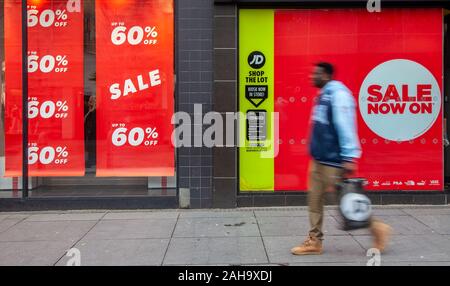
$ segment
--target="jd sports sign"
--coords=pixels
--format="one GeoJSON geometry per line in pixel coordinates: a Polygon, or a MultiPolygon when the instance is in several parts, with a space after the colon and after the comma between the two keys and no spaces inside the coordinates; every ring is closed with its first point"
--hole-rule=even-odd
{"type": "Polygon", "coordinates": [[[265,63],[266,60],[264,55],[263,53],[258,51],[253,51],[248,57],[248,63],[251,67],[255,69],[259,69],[263,67],[265,63]]]}
{"type": "Polygon", "coordinates": [[[259,107],[268,97],[268,92],[267,77],[264,70],[260,70],[265,66],[266,59],[263,53],[259,51],[252,51],[249,55],[247,60],[248,64],[251,68],[256,70],[250,70],[246,78],[245,93],[246,99],[250,101],[254,107],[259,107]],[[252,85],[248,85],[249,82],[252,85]]]}

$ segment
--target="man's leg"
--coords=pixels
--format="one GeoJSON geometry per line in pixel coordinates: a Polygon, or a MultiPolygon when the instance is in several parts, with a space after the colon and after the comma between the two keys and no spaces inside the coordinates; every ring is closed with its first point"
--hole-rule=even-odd
{"type": "Polygon", "coordinates": [[[322,228],[323,222],[323,211],[325,199],[325,183],[322,172],[324,167],[312,159],[309,166],[308,175],[308,192],[307,196],[309,213],[310,227],[309,236],[322,240],[323,238],[322,228]]]}
{"type": "Polygon", "coordinates": [[[309,165],[308,174],[308,203],[310,224],[311,226],[309,233],[309,237],[302,244],[291,249],[291,253],[295,255],[318,254],[322,254],[322,239],[323,235],[322,231],[323,217],[324,190],[324,186],[321,173],[322,166],[313,160],[311,160],[309,165]]]}
{"type": "Polygon", "coordinates": [[[334,204],[338,203],[336,191],[336,184],[340,182],[343,178],[344,174],[344,170],[342,168],[338,168],[329,166],[324,166],[324,170],[323,170],[325,186],[325,192],[329,194],[330,202],[330,203],[334,204]]]}
{"type": "Polygon", "coordinates": [[[370,230],[372,234],[373,238],[373,247],[377,249],[382,253],[385,249],[387,245],[390,236],[392,232],[392,228],[388,225],[377,219],[371,219],[370,226],[370,230]]]}

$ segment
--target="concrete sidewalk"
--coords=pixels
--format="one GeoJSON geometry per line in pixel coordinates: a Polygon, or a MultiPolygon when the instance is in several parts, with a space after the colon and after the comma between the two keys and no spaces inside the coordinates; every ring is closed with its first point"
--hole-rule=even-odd
{"type": "MultiPolygon", "coordinates": [[[[197,210],[85,211],[0,213],[0,265],[66,265],[71,257],[65,255],[69,248],[79,248],[81,255],[81,265],[355,265],[364,266],[367,262],[366,250],[372,246],[368,230],[360,230],[349,233],[337,229],[336,208],[330,207],[326,209],[324,252],[322,256],[292,256],[289,249],[304,240],[309,226],[306,207],[279,207],[274,208],[249,208],[226,210],[197,210]]],[[[389,249],[381,257],[381,265],[450,265],[450,206],[401,206],[375,207],[374,214],[395,228],[389,249]]]]}

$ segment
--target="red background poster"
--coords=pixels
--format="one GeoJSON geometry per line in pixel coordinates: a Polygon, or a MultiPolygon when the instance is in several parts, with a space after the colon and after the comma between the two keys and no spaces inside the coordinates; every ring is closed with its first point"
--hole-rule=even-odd
{"type": "Polygon", "coordinates": [[[97,52],[96,56],[97,72],[96,76],[97,92],[97,176],[174,176],[174,148],[171,142],[172,129],[171,118],[174,112],[173,91],[173,1],[96,1],[96,16],[97,52]]]}
{"type": "Polygon", "coordinates": [[[308,123],[314,97],[318,90],[312,86],[309,76],[315,62],[328,61],[336,67],[336,79],[341,81],[350,88],[358,105],[358,128],[363,153],[360,162],[359,175],[368,179],[368,190],[443,190],[442,99],[442,64],[443,60],[442,42],[443,18],[441,9],[383,9],[381,13],[370,13],[363,9],[319,10],[275,11],[275,111],[280,112],[280,152],[275,161],[275,190],[306,190],[306,179],[308,156],[308,123]],[[368,108],[367,101],[359,101],[370,85],[379,85],[379,89],[372,90],[372,100],[379,94],[390,94],[385,99],[388,104],[406,104],[407,113],[411,104],[425,104],[425,109],[415,114],[401,116],[385,109],[377,115],[370,115],[369,121],[361,116],[368,108]],[[395,85],[396,91],[392,88],[388,91],[389,85],[395,85]],[[428,124],[421,128],[421,122],[428,124]],[[403,138],[399,141],[392,138],[403,138]]]}
{"type": "MultiPolygon", "coordinates": [[[[80,176],[84,175],[83,81],[83,4],[81,0],[62,1],[52,0],[30,1],[28,3],[28,60],[29,88],[28,92],[29,146],[29,176],[80,176]]],[[[5,110],[6,176],[21,176],[22,166],[22,67],[21,1],[13,0],[5,0],[5,71],[6,103],[5,110]]]]}

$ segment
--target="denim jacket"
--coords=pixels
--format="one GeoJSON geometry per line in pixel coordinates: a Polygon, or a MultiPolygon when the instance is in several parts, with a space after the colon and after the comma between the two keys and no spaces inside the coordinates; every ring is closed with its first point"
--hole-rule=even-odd
{"type": "Polygon", "coordinates": [[[327,83],[322,89],[313,110],[311,121],[312,121],[312,129],[310,139],[309,150],[312,157],[321,164],[337,167],[341,167],[344,160],[351,162],[361,157],[361,149],[357,133],[356,116],[355,110],[356,106],[355,101],[350,90],[345,85],[338,81],[333,80],[327,83]]]}

